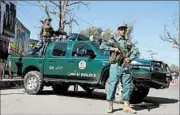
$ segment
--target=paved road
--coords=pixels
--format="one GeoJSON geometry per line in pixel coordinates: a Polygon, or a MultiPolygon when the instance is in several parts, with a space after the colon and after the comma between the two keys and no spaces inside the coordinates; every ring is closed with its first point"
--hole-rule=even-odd
{"type": "MultiPolygon", "coordinates": [[[[105,100],[105,95],[102,90],[96,90],[91,97],[88,97],[84,91],[74,92],[71,91],[71,87],[70,90],[67,94],[63,95],[57,95],[52,92],[51,88],[46,88],[44,94],[40,95],[27,95],[24,91],[23,89],[19,89],[1,90],[1,113],[4,114],[58,114],[106,114],[106,110],[107,104],[105,100]]],[[[138,112],[138,114],[147,114],[156,115],[163,114],[170,115],[174,114],[179,115],[179,87],[177,86],[172,86],[168,89],[160,90],[151,89],[149,94],[147,98],[145,98],[143,102],[139,104],[134,104],[133,106],[138,112]]],[[[123,105],[119,104],[115,104],[114,109],[115,107],[115,112],[112,114],[127,114],[123,112],[122,113],[122,109],[123,105]]]]}

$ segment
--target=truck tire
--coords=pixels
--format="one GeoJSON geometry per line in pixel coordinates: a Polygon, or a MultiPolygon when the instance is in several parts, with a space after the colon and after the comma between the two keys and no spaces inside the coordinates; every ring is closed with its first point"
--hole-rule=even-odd
{"type": "Polygon", "coordinates": [[[67,92],[69,88],[69,85],[65,83],[57,83],[59,84],[54,84],[52,87],[54,92],[59,94],[67,92]]]}
{"type": "MultiPolygon", "coordinates": [[[[149,87],[136,87],[138,88],[132,87],[132,90],[130,98],[130,103],[132,103],[133,104],[142,102],[143,99],[148,95],[149,91],[149,87]]],[[[119,103],[123,104],[122,89],[122,87],[121,83],[119,83],[116,90],[115,97],[114,103],[115,101],[115,103],[119,103]]]]}
{"type": "Polygon", "coordinates": [[[148,92],[149,94],[149,89],[151,88],[148,87],[139,87],[135,90],[134,88],[131,95],[131,99],[130,102],[133,103],[138,103],[142,102],[142,101],[146,96],[147,98],[148,92]]]}
{"type": "Polygon", "coordinates": [[[27,93],[31,95],[39,94],[42,93],[43,88],[44,84],[43,86],[43,81],[42,74],[40,72],[36,71],[31,71],[27,73],[24,78],[24,88],[27,93]]]}

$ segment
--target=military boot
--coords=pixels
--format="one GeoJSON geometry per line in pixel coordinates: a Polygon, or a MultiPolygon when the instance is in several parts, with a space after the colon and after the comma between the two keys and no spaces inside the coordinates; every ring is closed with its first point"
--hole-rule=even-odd
{"type": "Polygon", "coordinates": [[[113,101],[108,101],[108,106],[107,113],[112,113],[113,111],[113,101]]]}
{"type": "Polygon", "coordinates": [[[136,114],[136,111],[130,107],[130,105],[129,101],[124,101],[124,106],[123,111],[129,113],[136,114]]]}

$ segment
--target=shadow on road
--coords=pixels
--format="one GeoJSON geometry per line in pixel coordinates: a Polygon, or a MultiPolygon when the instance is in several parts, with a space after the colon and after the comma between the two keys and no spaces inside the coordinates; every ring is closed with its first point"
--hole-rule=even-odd
{"type": "MultiPolygon", "coordinates": [[[[171,104],[178,103],[179,101],[178,99],[174,99],[162,97],[157,97],[149,96],[147,97],[143,100],[144,101],[137,104],[132,104],[134,109],[138,111],[146,109],[149,111],[155,108],[159,108],[161,104],[171,104]]],[[[79,98],[89,99],[96,100],[104,100],[105,102],[106,98],[106,94],[103,92],[98,92],[94,91],[91,95],[84,91],[79,91],[75,92],[73,91],[69,91],[65,93],[61,94],[57,94],[51,90],[44,90],[41,95],[41,96],[44,95],[44,96],[49,95],[66,96],[66,97],[79,98]]],[[[25,94],[25,92],[21,92],[23,93],[14,93],[2,94],[0,95],[4,95],[21,94],[25,94]]],[[[120,111],[123,109],[122,108],[114,110],[114,112],[116,111],[120,111]]]]}
{"type": "Polygon", "coordinates": [[[113,112],[122,111],[123,109],[124,108],[119,108],[117,109],[113,109],[113,112]]]}
{"type": "MultiPolygon", "coordinates": [[[[42,91],[44,92],[40,95],[52,95],[65,96],[79,98],[91,99],[102,100],[106,100],[106,94],[103,92],[96,92],[94,91],[91,95],[84,91],[77,91],[79,92],[69,91],[68,92],[61,94],[57,94],[50,90],[45,90],[47,91],[42,91]]],[[[136,105],[138,105],[144,103],[149,104],[147,105],[152,105],[152,104],[156,106],[159,106],[161,104],[171,104],[176,103],[180,100],[176,99],[172,99],[163,97],[155,97],[149,96],[147,97],[143,100],[144,101],[137,104],[133,104],[136,105]]]]}
{"type": "Polygon", "coordinates": [[[6,93],[4,94],[0,94],[1,95],[14,95],[12,94],[16,95],[21,94],[25,94],[23,93],[6,93]]]}
{"type": "MultiPolygon", "coordinates": [[[[147,97],[143,100],[144,101],[137,104],[133,104],[133,108],[138,111],[146,109],[149,111],[156,108],[160,107],[161,104],[171,104],[176,103],[180,100],[174,99],[173,99],[162,97],[155,97],[149,96],[147,97]]],[[[94,92],[90,95],[86,94],[88,93],[84,91],[73,92],[75,91],[68,91],[67,93],[61,94],[57,96],[64,96],[78,98],[92,99],[95,100],[106,100],[106,94],[102,92],[94,92]]],[[[42,95],[58,95],[52,91],[44,91],[42,95]]],[[[121,111],[122,109],[121,107],[120,109],[114,110],[114,112],[117,111],[121,111]]]]}
{"type": "Polygon", "coordinates": [[[42,91],[44,92],[40,95],[52,95],[65,96],[79,98],[91,99],[100,100],[106,100],[106,94],[102,92],[93,92],[91,95],[84,91],[77,91],[79,92],[69,91],[68,92],[61,94],[57,94],[52,91],[42,91]]]}
{"type": "Polygon", "coordinates": [[[144,101],[147,102],[154,103],[165,104],[169,104],[176,103],[180,100],[167,98],[159,97],[155,97],[149,96],[145,98],[144,101]]]}
{"type": "Polygon", "coordinates": [[[145,98],[142,103],[136,104],[134,104],[134,109],[138,111],[141,110],[147,109],[149,111],[155,108],[157,108],[162,104],[173,104],[178,102],[180,100],[167,98],[161,97],[155,97],[149,96],[145,98]]]}
{"type": "Polygon", "coordinates": [[[0,90],[4,90],[15,89],[23,89],[23,86],[18,86],[14,87],[4,88],[0,88],[0,90]]]}

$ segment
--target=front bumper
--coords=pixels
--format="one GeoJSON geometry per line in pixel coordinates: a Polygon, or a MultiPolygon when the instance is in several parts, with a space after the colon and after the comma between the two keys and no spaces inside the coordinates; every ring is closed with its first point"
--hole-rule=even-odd
{"type": "Polygon", "coordinates": [[[135,71],[132,71],[133,76],[134,80],[134,82],[137,84],[135,85],[140,85],[145,87],[149,87],[153,88],[160,89],[168,88],[172,79],[172,77],[170,73],[171,73],[169,69],[168,65],[160,61],[150,61],[152,62],[148,65],[141,65],[143,64],[136,65],[132,65],[132,68],[131,69],[135,71]]]}
{"type": "Polygon", "coordinates": [[[134,72],[136,73],[131,73],[133,74],[133,78],[136,85],[138,86],[149,87],[153,88],[160,89],[168,88],[171,80],[172,80],[171,76],[168,76],[168,75],[164,73],[152,72],[143,72],[145,73],[139,72],[134,72]]]}

